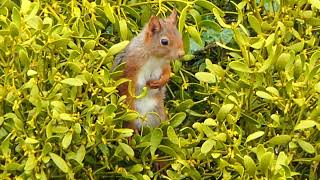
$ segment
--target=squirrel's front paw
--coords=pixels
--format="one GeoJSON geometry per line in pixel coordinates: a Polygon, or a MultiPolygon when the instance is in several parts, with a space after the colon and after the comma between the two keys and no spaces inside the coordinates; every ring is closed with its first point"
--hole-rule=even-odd
{"type": "Polygon", "coordinates": [[[157,89],[163,87],[165,83],[164,83],[160,80],[150,80],[147,82],[147,86],[152,89],[157,89]]]}

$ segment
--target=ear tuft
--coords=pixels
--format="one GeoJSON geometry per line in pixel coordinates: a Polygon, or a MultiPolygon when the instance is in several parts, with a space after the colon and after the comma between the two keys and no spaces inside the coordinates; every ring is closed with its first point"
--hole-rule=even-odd
{"type": "Polygon", "coordinates": [[[177,22],[177,13],[176,9],[173,9],[172,12],[168,18],[167,17],[168,21],[169,21],[174,24],[178,23],[177,22]]]}
{"type": "Polygon", "coordinates": [[[161,28],[161,27],[158,17],[154,16],[152,16],[149,22],[148,27],[148,31],[152,33],[159,32],[160,32],[161,28]]]}

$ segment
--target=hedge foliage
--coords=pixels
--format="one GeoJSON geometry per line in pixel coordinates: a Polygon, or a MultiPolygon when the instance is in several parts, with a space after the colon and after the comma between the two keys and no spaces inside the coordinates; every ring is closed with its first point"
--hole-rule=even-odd
{"type": "Polygon", "coordinates": [[[56,1],[0,0],[0,179],[66,179],[99,179],[103,178],[144,179],[163,178],[170,179],[320,179],[320,130],[320,51],[319,47],[320,17],[320,0],[259,0],[253,1],[181,0],[143,1],[135,0],[113,1],[102,0],[92,1],[56,1]],[[139,114],[128,109],[124,102],[125,97],[119,97],[116,89],[125,79],[113,80],[121,71],[109,72],[114,56],[126,46],[131,38],[136,35],[152,14],[165,17],[175,7],[179,13],[178,30],[183,33],[185,48],[188,53],[183,60],[173,62],[173,73],[169,84],[166,105],[170,119],[154,129],[146,128],[139,134],[122,127],[123,122],[135,119],[139,114]],[[164,164],[160,170],[158,164],[164,164]]]}

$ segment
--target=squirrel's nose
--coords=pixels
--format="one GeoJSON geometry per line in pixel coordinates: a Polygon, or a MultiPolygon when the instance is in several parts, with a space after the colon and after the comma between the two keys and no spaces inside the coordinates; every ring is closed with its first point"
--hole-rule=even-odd
{"type": "Polygon", "coordinates": [[[185,55],[185,53],[183,49],[182,50],[178,50],[177,54],[179,58],[180,58],[185,55]]]}

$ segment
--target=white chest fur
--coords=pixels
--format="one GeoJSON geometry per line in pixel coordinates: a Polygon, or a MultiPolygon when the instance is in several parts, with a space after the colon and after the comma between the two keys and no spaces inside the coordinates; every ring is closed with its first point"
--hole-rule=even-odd
{"type": "MultiPolygon", "coordinates": [[[[163,72],[163,66],[168,62],[162,59],[149,59],[140,70],[138,74],[136,88],[137,96],[141,93],[143,87],[145,87],[147,82],[150,80],[159,80],[163,72]]],[[[147,115],[147,113],[154,112],[159,102],[158,101],[155,97],[155,93],[160,93],[161,89],[148,89],[148,94],[144,97],[136,100],[135,103],[135,107],[138,112],[143,116],[147,115]]],[[[148,118],[148,122],[142,122],[141,119],[137,121],[136,122],[136,126],[140,128],[143,124],[151,125],[152,126],[156,126],[158,123],[148,118]]],[[[164,91],[163,88],[162,91],[164,91]]]]}
{"type": "Polygon", "coordinates": [[[137,80],[137,85],[139,89],[144,87],[145,86],[147,81],[151,80],[155,80],[160,79],[160,75],[161,77],[163,67],[166,62],[165,60],[161,59],[151,58],[153,59],[149,59],[140,70],[137,80]]]}

